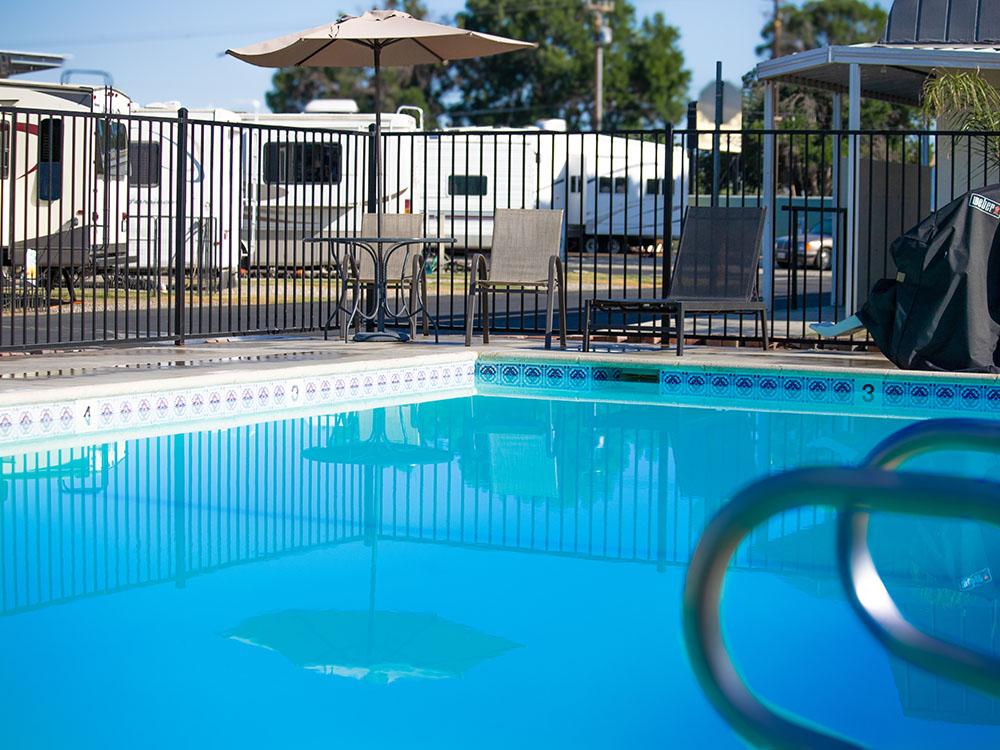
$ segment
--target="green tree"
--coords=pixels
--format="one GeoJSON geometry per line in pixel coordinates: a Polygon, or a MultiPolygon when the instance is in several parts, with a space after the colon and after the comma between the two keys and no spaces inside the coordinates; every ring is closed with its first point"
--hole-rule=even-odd
{"type": "MultiPolygon", "coordinates": [[[[940,70],[933,76],[928,77],[922,90],[922,113],[925,121],[938,120],[938,128],[973,133],[986,134],[1000,132],[1000,91],[977,70],[940,70]]],[[[957,141],[967,150],[981,157],[975,161],[974,171],[977,178],[1000,164],[1000,143],[997,138],[987,135],[971,136],[957,141]]],[[[955,138],[941,137],[935,140],[935,146],[953,150],[957,147],[955,138]],[[941,139],[951,142],[942,144],[941,139]]]]}
{"type": "Polygon", "coordinates": [[[643,20],[629,50],[628,63],[629,78],[627,91],[622,92],[618,109],[634,123],[641,125],[662,125],[680,120],[686,112],[686,94],[690,81],[690,72],[684,68],[684,59],[679,47],[680,34],[677,28],[666,23],[663,13],[658,12],[643,20]]]}
{"type": "MultiPolygon", "coordinates": [[[[528,6],[508,0],[467,0],[466,8],[456,16],[456,23],[464,28],[507,36],[537,43],[537,50],[455,62],[444,71],[456,99],[447,110],[457,124],[517,125],[538,117],[563,117],[573,126],[590,125],[594,103],[595,36],[592,16],[578,0],[549,0],[528,6]]],[[[612,31],[612,41],[604,51],[604,123],[606,127],[656,126],[676,119],[682,115],[689,76],[677,45],[679,34],[659,13],[638,23],[633,5],[618,1],[606,21],[612,31]]]]}
{"type": "MultiPolygon", "coordinates": [[[[881,7],[858,0],[809,0],[800,7],[785,3],[780,7],[781,33],[779,44],[778,57],[830,45],[845,45],[876,41],[884,30],[887,14],[881,7]]],[[[756,49],[758,56],[768,57],[772,55],[774,43],[774,19],[770,18],[761,31],[763,41],[756,49]]]]}
{"type": "MultiPolygon", "coordinates": [[[[809,0],[799,7],[785,3],[780,8],[781,33],[779,38],[778,55],[785,55],[831,45],[847,45],[877,41],[883,32],[887,17],[886,10],[865,0],[809,0]]],[[[812,89],[782,85],[779,89],[778,113],[783,127],[804,129],[830,127],[832,123],[832,103],[830,95],[812,89]]],[[[865,100],[862,105],[862,127],[868,129],[890,129],[913,125],[915,114],[911,108],[873,100],[865,100]]],[[[774,45],[774,18],[766,23],[761,31],[762,42],[755,50],[760,57],[771,57],[774,45]]],[[[763,121],[763,108],[761,92],[755,85],[746,117],[750,123],[763,121]]],[[[755,84],[752,72],[748,77],[748,82],[755,84]]]]}
{"type": "MultiPolygon", "coordinates": [[[[273,112],[299,112],[312,100],[322,98],[343,98],[356,100],[361,111],[372,112],[374,108],[374,81],[371,69],[349,68],[306,68],[293,67],[280,69],[273,75],[272,88],[265,96],[267,105],[273,112]]],[[[382,68],[383,111],[392,111],[401,105],[419,106],[433,118],[442,111],[439,102],[439,71],[433,66],[417,66],[404,68],[382,68]]],[[[401,8],[417,18],[427,17],[427,7],[419,0],[404,0],[401,8]]],[[[389,2],[386,7],[397,7],[397,3],[389,2]]]]}

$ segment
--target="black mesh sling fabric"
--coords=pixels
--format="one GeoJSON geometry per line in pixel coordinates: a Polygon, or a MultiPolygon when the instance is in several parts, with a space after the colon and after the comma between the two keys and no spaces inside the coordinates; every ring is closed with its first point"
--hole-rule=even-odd
{"type": "Polygon", "coordinates": [[[707,300],[738,303],[752,300],[755,292],[764,219],[764,209],[752,207],[692,207],[688,211],[677,259],[673,272],[668,300],[707,300]]]}

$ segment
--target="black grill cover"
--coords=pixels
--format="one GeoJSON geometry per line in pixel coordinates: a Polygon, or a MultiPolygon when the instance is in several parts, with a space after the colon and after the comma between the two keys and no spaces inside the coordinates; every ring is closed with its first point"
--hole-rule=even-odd
{"type": "Polygon", "coordinates": [[[1000,372],[1000,205],[1000,184],[969,192],[952,202],[894,241],[890,249],[898,271],[896,279],[883,279],[876,283],[867,302],[857,314],[883,353],[900,368],[958,372],[1000,372]]]}

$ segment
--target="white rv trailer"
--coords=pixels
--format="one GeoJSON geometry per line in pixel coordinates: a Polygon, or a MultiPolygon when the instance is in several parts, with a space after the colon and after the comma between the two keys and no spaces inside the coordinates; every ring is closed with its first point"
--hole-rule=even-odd
{"type": "MultiPolygon", "coordinates": [[[[322,106],[300,114],[241,113],[245,127],[244,158],[246,181],[244,185],[243,238],[253,268],[306,268],[329,265],[328,249],[303,240],[320,235],[348,234],[359,230],[366,206],[369,166],[369,127],[374,124],[374,115],[345,111],[322,111],[322,106]]],[[[386,212],[410,212],[414,208],[420,173],[412,138],[386,138],[383,156],[383,207],[386,212]]],[[[418,122],[413,116],[397,112],[382,114],[383,133],[417,133],[418,122]]]]}
{"type": "Polygon", "coordinates": [[[551,181],[547,174],[545,187],[539,185],[539,140],[534,133],[527,135],[520,131],[491,128],[469,128],[460,130],[448,130],[428,135],[425,145],[426,184],[422,202],[417,210],[427,215],[427,233],[432,236],[454,237],[457,242],[449,249],[456,251],[488,249],[492,244],[494,210],[506,208],[549,208],[551,181]]]}
{"type": "MultiPolygon", "coordinates": [[[[589,252],[600,250],[618,252],[633,248],[642,248],[661,243],[666,236],[667,221],[671,221],[672,237],[680,235],[683,208],[688,201],[683,148],[662,141],[614,135],[586,133],[559,137],[551,141],[557,164],[565,160],[567,185],[557,179],[552,185],[552,207],[566,209],[569,236],[577,249],[589,252]],[[672,206],[667,204],[668,179],[673,182],[672,206]]],[[[542,146],[550,146],[543,137],[542,146]]],[[[547,158],[543,151],[542,162],[547,158]]]]}
{"type": "MultiPolygon", "coordinates": [[[[239,115],[224,109],[189,109],[186,132],[185,175],[185,265],[189,270],[207,272],[224,283],[239,269],[241,257],[242,161],[243,141],[239,115]]],[[[178,131],[177,124],[178,102],[166,102],[135,109],[130,137],[129,190],[129,253],[134,269],[163,276],[169,273],[176,253],[178,204],[177,197],[178,131]]]]}
{"type": "Polygon", "coordinates": [[[114,116],[128,114],[132,103],[122,92],[106,87],[1,80],[0,85],[0,245],[4,265],[22,268],[34,266],[45,272],[84,268],[98,255],[105,260],[120,253],[125,246],[128,198],[127,192],[128,124],[114,116]]]}
{"type": "Polygon", "coordinates": [[[424,160],[429,174],[424,203],[418,208],[429,216],[428,231],[456,237],[455,249],[487,249],[492,245],[493,213],[498,208],[554,208],[566,211],[568,250],[601,250],[617,251],[654,244],[665,238],[665,216],[670,213],[675,237],[679,233],[682,208],[686,201],[683,149],[674,147],[672,170],[674,185],[673,206],[666,206],[667,143],[594,133],[572,134],[539,129],[468,128],[429,135],[424,160]]]}

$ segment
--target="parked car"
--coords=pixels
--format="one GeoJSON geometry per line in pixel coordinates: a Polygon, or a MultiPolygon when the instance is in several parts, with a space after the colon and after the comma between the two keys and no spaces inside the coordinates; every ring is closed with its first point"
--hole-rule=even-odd
{"type": "MultiPolygon", "coordinates": [[[[796,267],[811,267],[821,269],[827,269],[831,267],[834,245],[833,231],[834,227],[834,214],[824,216],[813,224],[807,231],[803,231],[797,236],[796,251],[796,267]]],[[[776,239],[775,260],[779,267],[787,267],[790,262],[793,240],[791,234],[776,239]]]]}

